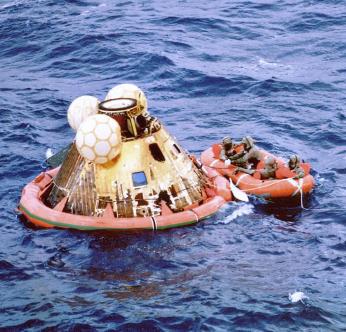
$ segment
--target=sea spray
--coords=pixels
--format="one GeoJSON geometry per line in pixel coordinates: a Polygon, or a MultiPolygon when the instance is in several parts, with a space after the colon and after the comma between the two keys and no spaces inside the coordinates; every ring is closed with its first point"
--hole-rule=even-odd
{"type": "Polygon", "coordinates": [[[220,220],[218,223],[224,224],[228,224],[230,223],[237,218],[242,216],[251,214],[253,212],[254,206],[250,204],[245,204],[240,206],[230,214],[231,215],[226,216],[224,220],[220,220]]]}

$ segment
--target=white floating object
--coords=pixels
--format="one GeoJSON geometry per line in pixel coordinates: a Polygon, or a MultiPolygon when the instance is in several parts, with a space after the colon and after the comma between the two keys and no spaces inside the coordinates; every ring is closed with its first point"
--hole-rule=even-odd
{"type": "Polygon", "coordinates": [[[82,122],[90,116],[97,114],[98,110],[99,101],[96,97],[90,96],[80,96],[73,101],[69,106],[67,114],[68,122],[71,128],[77,131],[82,122]]]}
{"type": "Polygon", "coordinates": [[[304,292],[295,291],[295,292],[291,294],[290,292],[289,295],[289,299],[292,303],[296,303],[300,301],[300,302],[304,303],[303,300],[305,299],[309,299],[308,296],[305,295],[304,292]]]}
{"type": "Polygon", "coordinates": [[[107,115],[99,114],[88,117],[79,127],[76,137],[76,146],[81,156],[88,160],[99,164],[103,164],[113,159],[120,154],[122,144],[120,126],[116,121],[107,115]]]}
{"type": "Polygon", "coordinates": [[[54,155],[54,154],[51,148],[48,148],[46,151],[46,159],[48,159],[54,155]]]}
{"type": "Polygon", "coordinates": [[[144,93],[140,88],[133,84],[121,84],[114,87],[110,90],[106,96],[105,100],[121,98],[129,98],[136,99],[137,103],[140,107],[140,111],[138,115],[147,111],[147,101],[146,97],[144,93]]]}

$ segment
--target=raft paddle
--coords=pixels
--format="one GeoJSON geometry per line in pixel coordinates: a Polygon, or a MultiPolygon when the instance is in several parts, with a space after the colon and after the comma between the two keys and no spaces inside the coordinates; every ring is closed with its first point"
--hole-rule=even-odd
{"type": "Polygon", "coordinates": [[[247,194],[235,186],[231,179],[229,179],[230,187],[230,189],[232,193],[237,200],[245,202],[249,202],[249,199],[247,194]]]}

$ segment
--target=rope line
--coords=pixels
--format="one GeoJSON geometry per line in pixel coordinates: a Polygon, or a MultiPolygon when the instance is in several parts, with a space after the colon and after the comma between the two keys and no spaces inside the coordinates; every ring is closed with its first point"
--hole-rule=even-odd
{"type": "MultiPolygon", "coordinates": [[[[295,177],[291,177],[283,179],[279,179],[269,180],[270,181],[277,181],[274,183],[272,183],[261,186],[255,188],[249,189],[240,189],[243,191],[247,191],[255,189],[261,189],[269,187],[276,184],[280,182],[286,181],[292,179],[293,179],[294,181],[295,177]]],[[[207,166],[209,167],[217,170],[218,169],[224,169],[226,170],[230,168],[228,167],[223,167],[207,166]]],[[[232,173],[233,175],[236,171],[236,168],[232,173]]],[[[252,176],[251,175],[251,174],[244,173],[244,174],[252,176]]],[[[213,160],[216,161],[217,159],[213,160]]],[[[221,163],[221,160],[217,160],[220,161],[221,163]]],[[[299,180],[301,180],[300,178],[299,180]]]]}
{"type": "MultiPolygon", "coordinates": [[[[270,181],[275,181],[268,184],[266,184],[249,189],[239,189],[244,192],[248,192],[254,190],[267,188],[277,184],[284,181],[288,181],[290,184],[294,184],[297,188],[297,190],[300,194],[300,205],[302,209],[305,209],[303,202],[303,179],[299,177],[298,183],[294,181],[289,181],[291,180],[295,180],[295,177],[289,177],[289,178],[273,180],[270,181]]],[[[214,160],[208,167],[209,167],[216,170],[229,170],[229,167],[215,167],[213,164],[219,161],[222,162],[221,160],[215,159],[214,160]]],[[[235,169],[231,174],[233,175],[237,170],[235,169]]],[[[237,186],[240,180],[239,178],[236,184],[237,186]]],[[[251,174],[244,173],[244,175],[250,175],[251,177],[251,174]]]]}

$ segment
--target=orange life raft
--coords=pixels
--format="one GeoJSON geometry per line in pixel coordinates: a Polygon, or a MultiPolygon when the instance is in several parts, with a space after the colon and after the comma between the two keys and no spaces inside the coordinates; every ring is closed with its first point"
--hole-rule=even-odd
{"type": "Polygon", "coordinates": [[[121,218],[116,218],[113,213],[111,205],[107,206],[102,216],[85,216],[68,213],[62,211],[67,200],[63,200],[53,208],[49,208],[43,201],[43,197],[52,185],[53,178],[59,172],[59,167],[52,170],[42,173],[24,187],[19,205],[19,209],[28,220],[37,226],[49,228],[57,227],[62,228],[68,228],[82,230],[131,230],[146,229],[159,230],[188,225],[196,223],[205,218],[217,212],[220,207],[227,201],[232,199],[227,179],[211,169],[205,170],[206,174],[210,181],[210,186],[206,186],[205,195],[203,201],[198,204],[185,207],[184,211],[174,213],[166,206],[162,206],[162,214],[159,216],[141,217],[121,218]]]}
{"type": "MultiPolygon", "coordinates": [[[[201,158],[202,163],[218,172],[218,173],[231,179],[235,185],[245,192],[251,194],[265,198],[279,199],[282,198],[298,197],[311,192],[314,186],[314,179],[311,174],[307,174],[301,179],[286,178],[282,179],[264,180],[257,179],[253,176],[242,172],[236,172],[236,166],[232,165],[226,166],[224,161],[219,159],[219,154],[221,150],[220,144],[216,144],[211,147],[202,153],[201,158]]],[[[285,162],[280,158],[275,157],[271,154],[264,150],[260,150],[261,155],[261,159],[265,160],[269,156],[274,157],[280,166],[285,162]]]]}

